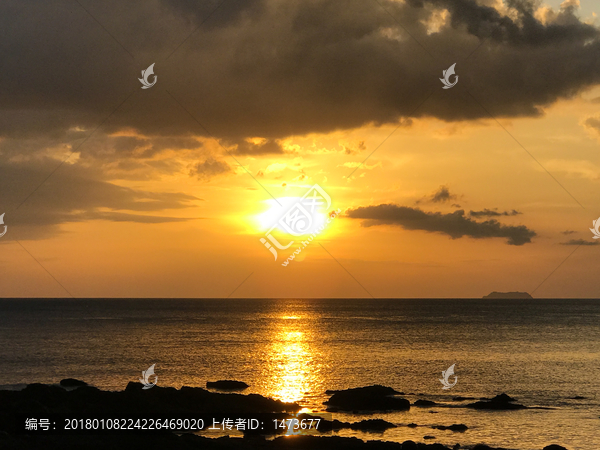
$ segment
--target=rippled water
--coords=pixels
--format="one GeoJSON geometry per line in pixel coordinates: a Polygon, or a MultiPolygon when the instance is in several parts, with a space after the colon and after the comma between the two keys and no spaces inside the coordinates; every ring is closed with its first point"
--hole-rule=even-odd
{"type": "MultiPolygon", "coordinates": [[[[379,383],[406,392],[410,401],[423,398],[458,406],[463,403],[451,401],[452,396],[488,397],[505,391],[525,405],[555,408],[505,412],[474,411],[466,408],[412,408],[408,412],[373,415],[400,425],[416,423],[424,427],[409,428],[404,425],[381,434],[341,433],[371,439],[423,441],[425,434],[437,437],[429,442],[468,445],[478,443],[528,450],[538,449],[555,442],[572,449],[600,450],[600,300],[370,300],[346,299],[324,300],[217,300],[0,300],[0,388],[33,382],[55,383],[66,377],[78,378],[104,389],[120,390],[141,376],[141,371],[155,363],[159,386],[204,386],[207,380],[236,379],[249,383],[253,392],[300,404],[314,411],[323,411],[324,391],[379,383]],[[438,380],[449,365],[456,364],[457,386],[445,391],[438,380]],[[464,433],[434,430],[427,426],[463,423],[470,428],[464,433]],[[569,399],[575,396],[585,396],[582,400],[569,399]]],[[[360,420],[365,417],[335,414],[339,420],[360,420]]]]}

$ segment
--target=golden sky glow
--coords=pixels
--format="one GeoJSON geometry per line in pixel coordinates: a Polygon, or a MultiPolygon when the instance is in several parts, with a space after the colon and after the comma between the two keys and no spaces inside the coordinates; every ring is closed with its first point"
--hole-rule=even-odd
{"type": "MultiPolygon", "coordinates": [[[[158,82],[153,88],[132,96],[111,120],[121,121],[143,109],[141,119],[104,128],[78,149],[81,138],[95,129],[92,121],[81,124],[73,118],[66,129],[76,137],[53,140],[50,133],[24,138],[8,134],[0,139],[10,168],[30,164],[41,171],[29,182],[11,182],[6,202],[7,235],[0,240],[1,296],[66,296],[65,288],[74,297],[478,297],[493,291],[535,291],[535,297],[594,297],[599,293],[598,248],[589,229],[600,214],[600,102],[600,88],[594,83],[540,107],[540,114],[510,112],[495,96],[500,83],[474,78],[476,64],[484,65],[489,51],[482,47],[467,64],[457,58],[458,85],[445,92],[436,77],[442,77],[442,63],[431,72],[433,93],[424,106],[433,110],[413,117],[401,111],[393,121],[373,111],[371,121],[340,114],[339,122],[320,126],[330,114],[331,105],[313,109],[314,118],[286,116],[306,107],[301,96],[289,101],[288,108],[275,115],[270,98],[252,100],[254,106],[270,112],[263,124],[243,107],[228,110],[243,138],[236,137],[223,123],[228,114],[217,105],[230,99],[226,89],[198,104],[186,100],[183,88],[193,90],[183,70],[157,61],[158,82]],[[286,255],[276,261],[259,241],[280,211],[273,196],[285,205],[300,197],[316,183],[331,196],[332,206],[318,216],[323,223],[331,210],[343,211],[288,267],[280,266],[286,255]],[[512,230],[522,226],[536,235],[528,243],[511,246],[506,237],[455,237],[441,231],[350,216],[351,210],[390,204],[431,214],[449,215],[463,209],[466,218],[476,222],[495,220],[512,230]],[[118,204],[86,191],[77,192],[92,179],[131,199],[118,204]],[[169,106],[159,132],[152,134],[152,102],[169,106]],[[69,159],[22,207],[14,208],[71,151],[69,159]],[[497,120],[481,114],[481,107],[471,100],[467,88],[491,111],[498,105],[497,120]],[[62,211],[50,208],[65,195],[76,198],[62,211]],[[586,241],[547,281],[540,285],[582,241],[586,241]],[[450,194],[443,202],[430,200],[443,188],[450,194]],[[271,132],[268,117],[281,119],[278,130],[271,132]],[[470,212],[496,211],[500,216],[469,216],[470,212]],[[197,127],[199,122],[220,137],[213,139],[197,127]],[[202,115],[202,106],[210,107],[215,115],[202,115]],[[265,136],[245,130],[253,128],[265,130],[265,136]]],[[[433,11],[423,26],[424,40],[450,30],[448,10],[433,11]]],[[[558,10],[566,11],[573,2],[551,3],[535,11],[540,23],[552,23],[558,10]]],[[[297,356],[303,351],[301,333],[282,331],[281,358],[291,347],[297,356]]],[[[303,380],[282,378],[281,396],[293,399],[303,380]]],[[[580,2],[581,23],[595,23],[591,2],[580,2]]],[[[377,36],[397,44],[398,29],[389,24],[377,36]]],[[[398,102],[404,108],[418,102],[409,97],[398,102]]],[[[261,61],[242,61],[247,72],[261,61]]],[[[412,74],[396,78],[400,90],[412,74]]],[[[356,111],[375,108],[357,101],[356,111]]],[[[217,39],[234,39],[235,35],[223,34],[217,39]]],[[[205,75],[216,83],[217,72],[205,75]]]]}

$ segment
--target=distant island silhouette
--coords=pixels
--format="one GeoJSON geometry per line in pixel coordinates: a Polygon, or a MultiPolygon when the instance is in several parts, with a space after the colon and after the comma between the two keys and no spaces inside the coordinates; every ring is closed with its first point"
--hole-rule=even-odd
{"type": "Polygon", "coordinates": [[[533,298],[529,293],[525,292],[500,292],[494,291],[482,298],[489,299],[531,299],[533,298]]]}

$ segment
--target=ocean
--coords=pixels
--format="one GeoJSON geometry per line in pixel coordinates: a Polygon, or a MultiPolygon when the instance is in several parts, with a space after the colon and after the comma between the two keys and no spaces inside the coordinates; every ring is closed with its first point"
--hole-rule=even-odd
{"type": "Polygon", "coordinates": [[[204,386],[208,380],[231,379],[244,381],[251,386],[246,392],[297,402],[310,411],[324,411],[325,390],[381,384],[405,393],[411,403],[420,398],[439,402],[441,406],[430,408],[411,407],[410,411],[369,415],[333,414],[336,419],[350,421],[381,417],[400,426],[382,433],[340,432],[342,436],[402,442],[408,439],[422,442],[425,435],[436,436],[427,443],[472,445],[478,443],[524,450],[538,450],[554,442],[570,449],[595,450],[600,449],[600,300],[565,299],[503,300],[473,299],[171,299],[0,299],[0,389],[18,389],[31,382],[56,383],[66,377],[78,378],[104,390],[123,390],[129,381],[137,381],[148,367],[154,363],[159,386],[204,386]],[[543,408],[514,411],[480,411],[462,407],[469,401],[453,401],[453,396],[490,397],[504,392],[518,399],[518,403],[543,408]],[[442,390],[442,372],[455,363],[456,386],[442,390]],[[470,428],[464,433],[431,429],[431,425],[448,425],[462,423],[470,428]],[[415,423],[421,426],[409,429],[408,423],[415,423]]]}

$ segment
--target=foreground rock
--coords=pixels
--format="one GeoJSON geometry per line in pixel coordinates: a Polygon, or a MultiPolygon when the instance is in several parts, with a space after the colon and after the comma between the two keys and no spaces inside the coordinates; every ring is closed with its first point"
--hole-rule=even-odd
{"type": "Polygon", "coordinates": [[[350,411],[363,412],[386,411],[410,410],[410,402],[404,398],[392,397],[400,393],[392,388],[378,385],[363,387],[337,391],[327,391],[333,393],[332,397],[324,403],[327,407],[327,411],[350,411]]]}
{"type": "Polygon", "coordinates": [[[449,426],[437,425],[432,426],[433,429],[446,430],[448,430],[456,432],[465,432],[468,428],[466,425],[462,424],[454,424],[449,426]]]}
{"type": "Polygon", "coordinates": [[[31,384],[21,391],[0,391],[0,425],[3,416],[16,413],[107,414],[172,414],[194,414],[209,415],[213,414],[276,413],[298,412],[301,408],[297,403],[285,403],[255,394],[246,395],[231,393],[215,393],[199,387],[183,387],[179,389],[157,386],[144,391],[141,383],[130,382],[124,391],[117,392],[100,390],[90,386],[83,386],[69,391],[57,386],[38,384],[31,384]]]}
{"type": "Polygon", "coordinates": [[[500,292],[494,291],[482,298],[487,299],[534,299],[529,293],[525,292],[500,292]]]}
{"type": "Polygon", "coordinates": [[[419,407],[432,407],[437,405],[436,402],[428,400],[424,400],[420,399],[414,402],[413,405],[419,407]]]}
{"type": "Polygon", "coordinates": [[[249,385],[245,383],[240,381],[230,380],[219,380],[215,382],[208,381],[206,384],[207,388],[217,389],[222,390],[228,390],[235,391],[248,389],[249,385]]]}
{"type": "MultiPolygon", "coordinates": [[[[172,414],[207,416],[271,413],[287,417],[298,412],[300,406],[294,403],[285,403],[254,394],[249,395],[214,393],[201,388],[184,387],[180,389],[159,387],[143,390],[140,383],[129,383],[126,389],[120,392],[103,391],[90,386],[80,386],[73,390],[68,390],[58,386],[31,384],[21,391],[0,391],[0,449],[5,450],[122,450],[145,449],[192,450],[419,450],[452,450],[440,444],[427,444],[410,441],[399,443],[373,440],[364,443],[361,439],[326,436],[289,436],[284,438],[268,439],[259,434],[245,433],[243,439],[227,437],[212,439],[188,433],[179,434],[166,430],[153,434],[124,432],[120,434],[42,434],[17,434],[14,417],[19,414],[32,417],[55,413],[72,415],[101,414],[107,417],[124,414],[137,415],[158,413],[162,418],[172,414]]],[[[354,402],[358,398],[367,403],[388,402],[382,398],[405,401],[409,408],[408,400],[393,398],[394,390],[380,385],[345,391],[337,391],[332,395],[349,395],[354,402]]],[[[324,425],[319,431],[346,429],[380,432],[397,426],[380,419],[349,423],[323,420],[324,425]]],[[[464,425],[438,426],[434,428],[459,431],[464,425]]],[[[472,450],[501,450],[477,444],[472,450]]],[[[563,446],[548,446],[543,450],[566,450],[563,446]]]]}
{"type": "Polygon", "coordinates": [[[60,386],[67,388],[69,388],[74,387],[72,388],[78,387],[87,386],[87,383],[83,381],[71,378],[67,378],[60,381],[60,386]]]}
{"type": "Polygon", "coordinates": [[[469,408],[489,410],[513,410],[526,409],[526,406],[514,403],[517,400],[503,393],[489,400],[485,399],[465,406],[469,408]]]}
{"type": "MultiPolygon", "coordinates": [[[[212,439],[188,434],[179,436],[175,435],[169,435],[147,436],[143,435],[119,437],[109,435],[100,437],[96,436],[51,436],[42,438],[34,437],[30,439],[18,438],[0,438],[0,444],[3,450],[106,450],[157,449],[180,450],[334,450],[452,450],[451,448],[440,444],[428,444],[406,441],[402,444],[393,442],[375,441],[364,442],[356,438],[299,436],[281,437],[271,440],[265,440],[259,437],[241,439],[224,437],[216,439],[212,439]]],[[[503,450],[481,445],[476,445],[472,450],[503,450]]],[[[558,446],[554,448],[548,446],[543,450],[567,450],[558,446]]]]}

